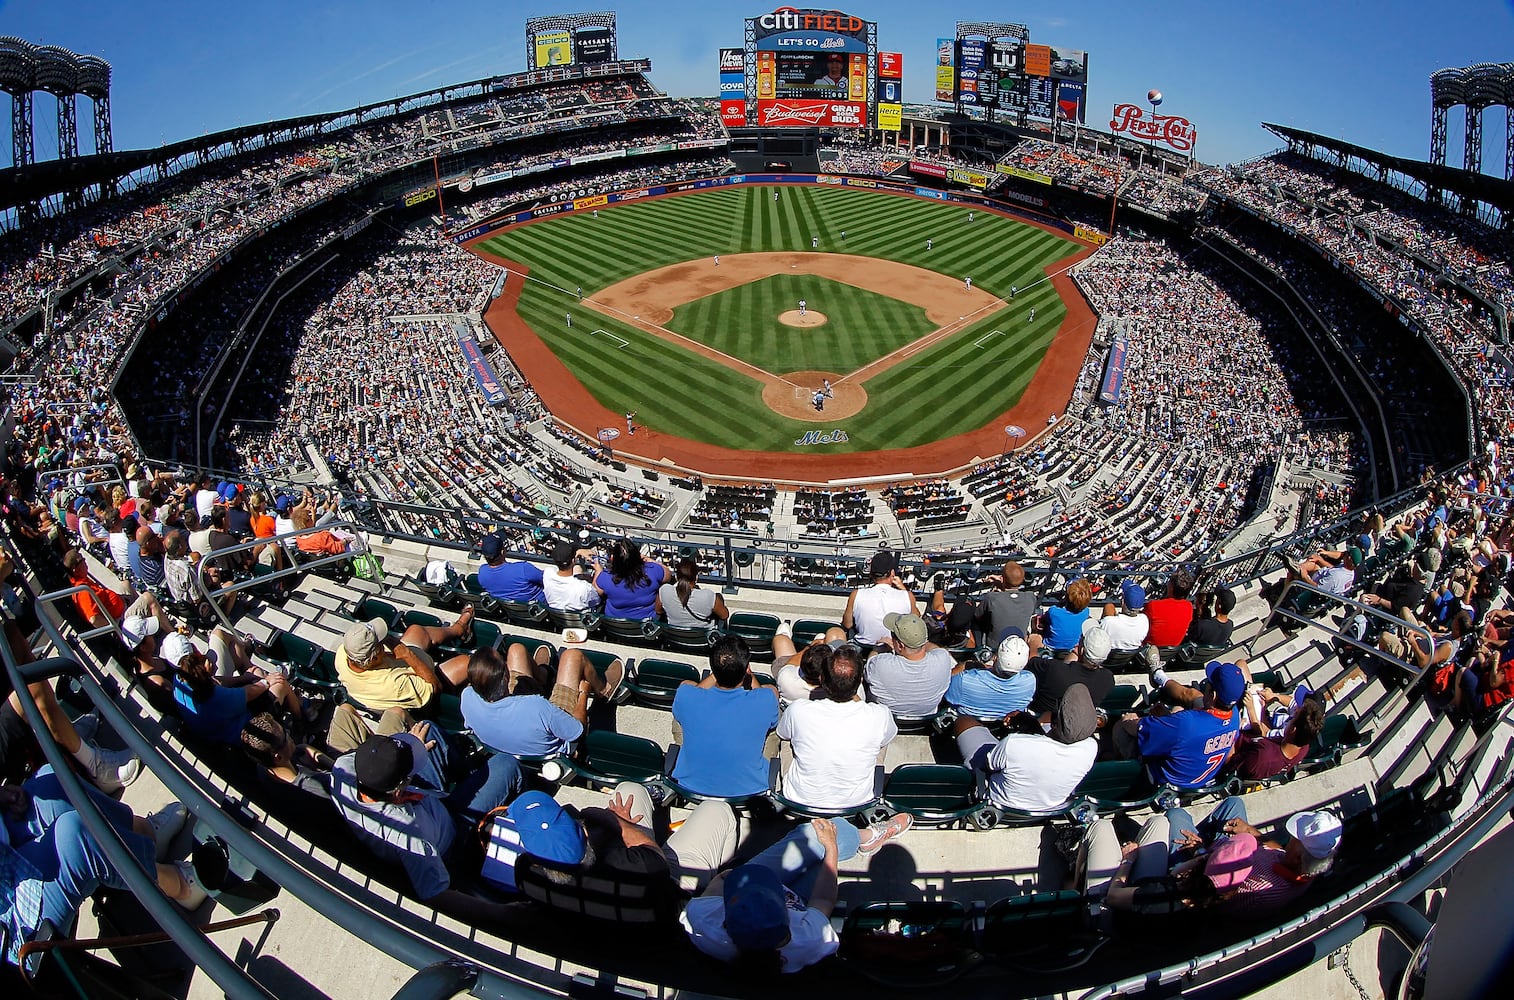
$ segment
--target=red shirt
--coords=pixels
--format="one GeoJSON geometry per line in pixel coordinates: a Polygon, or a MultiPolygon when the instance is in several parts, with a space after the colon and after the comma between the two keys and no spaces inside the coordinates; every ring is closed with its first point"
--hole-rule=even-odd
{"type": "Polygon", "coordinates": [[[1151,624],[1147,636],[1147,643],[1161,647],[1177,646],[1182,643],[1193,618],[1194,606],[1186,599],[1163,598],[1146,602],[1144,611],[1151,624]]]}

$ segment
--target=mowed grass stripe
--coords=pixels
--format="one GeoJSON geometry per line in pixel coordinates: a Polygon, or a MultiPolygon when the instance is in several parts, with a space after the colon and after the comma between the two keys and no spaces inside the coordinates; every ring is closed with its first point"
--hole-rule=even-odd
{"type": "MultiPolygon", "coordinates": [[[[758,382],[678,346],[577,306],[571,291],[582,284],[585,294],[656,267],[718,253],[808,250],[811,235],[820,237],[820,249],[902,261],[959,279],[969,273],[980,288],[1007,298],[1011,284],[1022,289],[1013,304],[869,381],[869,407],[844,423],[852,441],[829,450],[854,451],[921,444],[978,427],[1013,404],[1027,386],[1064,313],[1049,282],[1037,284],[1047,265],[1082,245],[1016,220],[981,212],[968,224],[965,206],[849,189],[784,186],[776,203],[772,187],[716,190],[601,209],[600,215],[564,216],[507,231],[488,241],[489,250],[529,265],[533,278],[565,289],[559,293],[533,280],[522,299],[521,315],[613,413],[634,408],[645,425],[709,443],[763,450],[791,450],[795,438],[818,425],[781,418],[762,404],[758,382]],[[623,352],[606,338],[586,336],[596,326],[629,341],[623,352]],[[973,348],[972,342],[995,328],[1011,333],[973,348]],[[563,312],[575,312],[574,337],[563,326],[563,312]]],[[[756,288],[750,285],[714,296],[720,303],[689,303],[678,312],[703,329],[684,332],[735,356],[777,358],[760,366],[778,372],[812,368],[845,372],[861,365],[861,339],[884,335],[867,350],[870,359],[898,347],[880,321],[843,351],[820,355],[764,333],[763,324],[804,297],[822,312],[850,315],[846,294],[799,295],[792,287],[756,288]]]]}

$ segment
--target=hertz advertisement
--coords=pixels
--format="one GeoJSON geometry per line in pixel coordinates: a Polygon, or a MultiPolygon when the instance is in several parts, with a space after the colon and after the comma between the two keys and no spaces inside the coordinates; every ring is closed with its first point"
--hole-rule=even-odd
{"type": "Polygon", "coordinates": [[[873,123],[871,103],[877,83],[876,68],[869,57],[870,45],[876,46],[876,24],[839,11],[783,8],[747,19],[747,34],[755,50],[756,124],[763,127],[803,126],[865,128],[873,123]]]}

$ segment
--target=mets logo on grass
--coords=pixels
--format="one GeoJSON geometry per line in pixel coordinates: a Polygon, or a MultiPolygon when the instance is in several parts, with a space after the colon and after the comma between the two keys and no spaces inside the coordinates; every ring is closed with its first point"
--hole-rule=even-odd
{"type": "Polygon", "coordinates": [[[794,442],[794,446],[806,446],[845,443],[849,441],[848,433],[843,429],[828,431],[808,431],[801,437],[794,442]]]}

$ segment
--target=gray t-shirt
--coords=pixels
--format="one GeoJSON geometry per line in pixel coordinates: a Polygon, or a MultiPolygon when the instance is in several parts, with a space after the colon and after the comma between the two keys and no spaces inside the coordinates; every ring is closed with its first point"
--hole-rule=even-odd
{"type": "Polygon", "coordinates": [[[659,592],[663,610],[669,625],[682,628],[694,628],[710,626],[715,620],[713,612],[717,595],[715,591],[696,588],[690,591],[687,608],[680,602],[675,584],[662,584],[659,592]]]}
{"type": "Polygon", "coordinates": [[[880,653],[869,658],[864,669],[869,701],[885,705],[893,714],[901,716],[924,716],[936,711],[949,685],[955,661],[949,652],[940,648],[930,648],[922,660],[912,661],[892,652],[880,653]]]}
{"type": "Polygon", "coordinates": [[[1002,629],[1012,626],[1019,628],[1028,635],[1030,621],[1038,610],[1038,598],[1036,594],[1018,589],[991,592],[984,598],[978,624],[987,635],[990,641],[994,640],[1002,629]]]}
{"type": "Polygon", "coordinates": [[[417,766],[416,776],[433,785],[419,802],[403,804],[366,802],[362,800],[356,783],[353,752],[338,758],[333,765],[331,794],[332,800],[359,839],[380,859],[403,866],[419,899],[430,899],[450,887],[450,877],[443,856],[450,848],[456,834],[456,825],[441,799],[444,780],[421,741],[409,733],[402,733],[393,738],[410,741],[417,766]]]}

